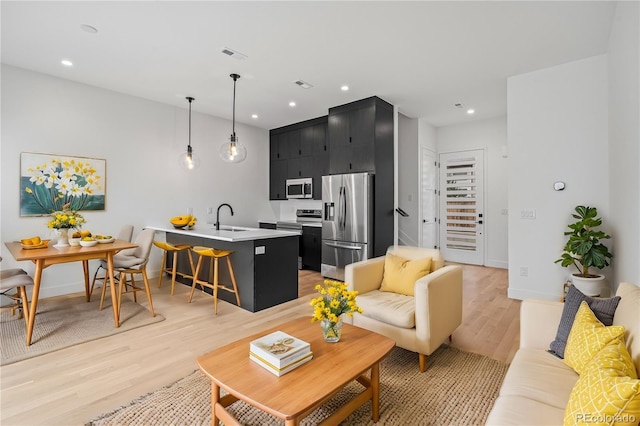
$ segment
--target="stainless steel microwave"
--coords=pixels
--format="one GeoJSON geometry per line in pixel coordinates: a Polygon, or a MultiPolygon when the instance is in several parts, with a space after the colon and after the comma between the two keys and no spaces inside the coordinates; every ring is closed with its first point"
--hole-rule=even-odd
{"type": "Polygon", "coordinates": [[[312,186],[312,178],[301,178],[297,179],[286,179],[286,199],[297,199],[306,198],[310,199],[313,197],[312,186]]]}

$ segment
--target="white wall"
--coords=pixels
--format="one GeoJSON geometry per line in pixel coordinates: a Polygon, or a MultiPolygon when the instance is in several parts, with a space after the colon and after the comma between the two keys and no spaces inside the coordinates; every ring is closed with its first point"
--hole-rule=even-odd
{"type": "Polygon", "coordinates": [[[507,207],[507,176],[509,159],[503,157],[503,148],[507,145],[506,116],[492,119],[474,121],[467,123],[437,128],[437,136],[438,154],[444,153],[478,149],[484,149],[485,165],[485,197],[484,201],[485,209],[484,215],[485,233],[485,266],[508,268],[508,227],[506,211],[507,207]]]}
{"type": "Polygon", "coordinates": [[[399,244],[404,245],[419,246],[419,182],[420,182],[419,173],[418,125],[418,119],[413,119],[398,113],[398,206],[408,213],[409,217],[403,217],[397,214],[399,244]]]}
{"type": "MultiPolygon", "coordinates": [[[[47,217],[19,217],[19,169],[21,152],[35,152],[81,156],[106,159],[106,212],[83,212],[88,224],[84,227],[96,233],[116,234],[122,224],[130,223],[135,226],[134,236],[147,224],[167,224],[170,217],[186,213],[188,207],[192,207],[201,227],[216,216],[206,215],[206,209],[227,202],[233,206],[235,214],[232,218],[226,208],[222,214],[222,223],[255,226],[258,220],[275,219],[275,214],[268,201],[268,179],[269,143],[267,130],[239,124],[235,127],[241,142],[247,146],[248,156],[244,163],[226,164],[218,156],[219,147],[229,138],[231,121],[194,112],[192,118],[192,147],[201,160],[201,168],[189,173],[178,168],[178,155],[186,149],[188,138],[188,104],[186,99],[184,108],[178,108],[9,66],[2,65],[1,192],[0,239],[4,242],[35,235],[48,236],[47,217]]],[[[83,291],[82,267],[78,264],[52,266],[44,271],[42,297],[83,291]]],[[[6,248],[1,245],[2,268],[21,267],[32,273],[33,264],[15,262],[6,248]]],[[[159,267],[159,253],[154,249],[149,271],[153,277],[159,267]]],[[[194,105],[196,109],[198,94],[194,92],[194,105]]]]}
{"type": "MultiPolygon", "coordinates": [[[[612,231],[608,191],[609,191],[607,57],[602,55],[508,78],[508,124],[509,168],[508,176],[509,230],[509,297],[520,299],[532,297],[537,298],[558,299],[562,292],[562,285],[573,271],[553,263],[560,255],[566,241],[565,232],[575,205],[596,206],[604,221],[603,231],[612,231]],[[536,220],[520,218],[521,210],[532,209],[536,211],[536,220]],[[565,181],[565,191],[553,191],[554,181],[565,181]],[[528,276],[521,276],[520,268],[528,268],[528,276]]],[[[611,267],[603,272],[611,282],[611,267]]]]}
{"type": "Polygon", "coordinates": [[[639,84],[640,78],[639,65],[640,61],[639,6],[638,2],[618,2],[609,44],[608,64],[609,80],[609,159],[610,175],[609,194],[611,231],[615,237],[613,241],[613,283],[615,288],[620,281],[627,281],[640,285],[640,190],[640,142],[639,120],[640,114],[639,99],[640,91],[639,84]]]}

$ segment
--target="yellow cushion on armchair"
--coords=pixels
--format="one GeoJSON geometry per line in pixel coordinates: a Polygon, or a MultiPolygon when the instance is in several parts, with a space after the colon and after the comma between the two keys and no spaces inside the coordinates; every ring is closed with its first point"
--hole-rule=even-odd
{"type": "Polygon", "coordinates": [[[386,253],[383,277],[380,290],[382,291],[391,292],[412,296],[414,295],[414,286],[416,281],[430,272],[431,264],[431,257],[412,260],[405,259],[390,253],[386,253]]]}

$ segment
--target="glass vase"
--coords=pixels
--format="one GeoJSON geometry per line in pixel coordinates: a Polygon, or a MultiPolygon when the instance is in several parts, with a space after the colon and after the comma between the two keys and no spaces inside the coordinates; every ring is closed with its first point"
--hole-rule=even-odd
{"type": "Polygon", "coordinates": [[[339,341],[341,336],[343,323],[342,321],[342,317],[339,317],[337,322],[333,322],[327,319],[323,319],[320,323],[324,339],[327,342],[334,343],[339,341]]]}
{"type": "Polygon", "coordinates": [[[54,247],[68,247],[69,245],[69,241],[68,233],[69,229],[65,228],[61,228],[56,230],[57,241],[54,247]]]}

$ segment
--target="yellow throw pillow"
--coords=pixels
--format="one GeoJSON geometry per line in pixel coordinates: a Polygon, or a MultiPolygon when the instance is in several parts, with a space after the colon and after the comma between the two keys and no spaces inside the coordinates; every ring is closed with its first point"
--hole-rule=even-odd
{"type": "Polygon", "coordinates": [[[565,412],[564,426],[583,425],[637,425],[640,420],[640,381],[637,377],[634,365],[624,343],[624,339],[614,339],[594,357],[587,367],[572,390],[565,412]]]}
{"type": "Polygon", "coordinates": [[[414,295],[414,285],[417,280],[430,272],[431,264],[431,257],[413,260],[408,260],[398,256],[388,253],[385,259],[383,278],[380,291],[392,292],[412,296],[414,295]]]}
{"type": "Polygon", "coordinates": [[[622,337],[625,330],[623,326],[604,326],[595,316],[589,307],[586,301],[583,301],[580,306],[576,315],[567,341],[564,362],[575,370],[578,374],[582,374],[588,364],[598,352],[614,339],[622,337]]]}

